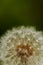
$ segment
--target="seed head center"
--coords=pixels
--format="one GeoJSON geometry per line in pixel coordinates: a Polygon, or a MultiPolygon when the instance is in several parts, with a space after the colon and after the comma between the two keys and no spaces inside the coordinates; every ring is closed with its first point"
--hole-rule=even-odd
{"type": "Polygon", "coordinates": [[[32,55],[33,53],[33,49],[31,45],[25,44],[27,45],[21,44],[19,45],[17,45],[16,50],[19,56],[21,57],[25,56],[28,57],[32,55]]]}

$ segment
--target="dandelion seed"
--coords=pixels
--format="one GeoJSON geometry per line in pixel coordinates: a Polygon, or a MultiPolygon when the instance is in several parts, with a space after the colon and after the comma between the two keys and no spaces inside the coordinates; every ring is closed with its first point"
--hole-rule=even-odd
{"type": "Polygon", "coordinates": [[[30,27],[26,27],[22,26],[23,27],[15,28],[14,28],[10,31],[6,32],[6,34],[5,35],[1,37],[0,42],[0,59],[3,63],[3,65],[43,65],[43,36],[41,32],[40,31],[36,31],[33,27],[28,28],[30,27]]]}

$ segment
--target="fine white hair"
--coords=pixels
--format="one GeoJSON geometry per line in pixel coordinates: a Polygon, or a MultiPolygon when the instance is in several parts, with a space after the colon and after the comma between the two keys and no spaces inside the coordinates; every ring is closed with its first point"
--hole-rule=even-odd
{"type": "MultiPolygon", "coordinates": [[[[17,57],[17,52],[15,51],[15,49],[17,45],[20,45],[22,42],[23,44],[31,44],[33,48],[35,49],[35,52],[34,51],[32,56],[28,58],[28,61],[26,65],[43,65],[43,32],[42,31],[36,31],[34,27],[24,27],[25,26],[17,27],[17,28],[12,28],[12,30],[9,30],[0,38],[0,59],[3,62],[3,65],[22,65],[22,64],[20,64],[20,60],[21,58],[20,57],[17,57]],[[10,51],[9,51],[10,50],[10,51]]],[[[24,64],[23,65],[24,65],[24,64]]]]}

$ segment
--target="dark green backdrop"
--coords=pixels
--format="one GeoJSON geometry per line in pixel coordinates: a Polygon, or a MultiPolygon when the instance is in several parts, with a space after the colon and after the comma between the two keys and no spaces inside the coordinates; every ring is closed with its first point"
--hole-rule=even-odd
{"type": "Polygon", "coordinates": [[[2,35],[7,29],[11,29],[11,28],[16,26],[16,27],[21,25],[28,26],[35,26],[37,30],[43,30],[43,0],[0,0],[0,35],[2,35]]]}

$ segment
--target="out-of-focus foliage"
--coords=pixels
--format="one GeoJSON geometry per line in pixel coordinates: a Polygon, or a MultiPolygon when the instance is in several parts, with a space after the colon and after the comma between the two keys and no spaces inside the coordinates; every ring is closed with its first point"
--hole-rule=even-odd
{"type": "Polygon", "coordinates": [[[0,65],[3,65],[3,61],[1,59],[0,61],[0,65]]]}
{"type": "Polygon", "coordinates": [[[14,26],[25,25],[29,25],[27,26],[31,25],[32,26],[33,25],[37,27],[38,29],[43,29],[43,22],[42,24],[43,20],[43,0],[0,0],[0,33],[4,32],[6,29],[9,29],[14,26]],[[40,27],[41,27],[42,28],[40,28],[40,27]]]}

